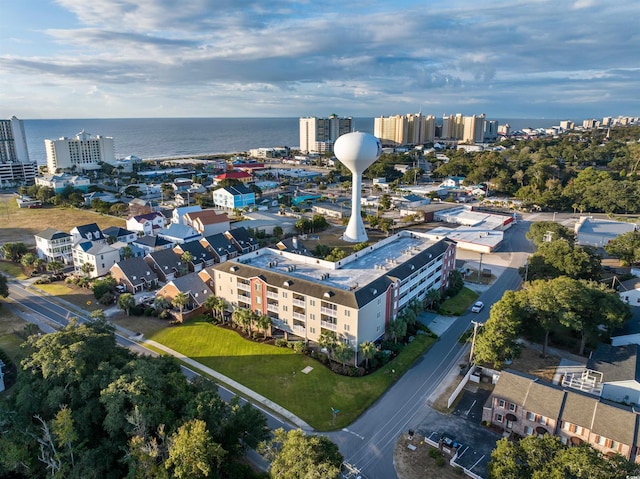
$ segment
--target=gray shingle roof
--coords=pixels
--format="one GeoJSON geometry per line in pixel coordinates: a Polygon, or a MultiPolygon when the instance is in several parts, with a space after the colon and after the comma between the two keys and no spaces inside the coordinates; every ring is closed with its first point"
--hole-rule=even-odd
{"type": "Polygon", "coordinates": [[[143,278],[150,282],[158,279],[156,274],[141,257],[135,257],[119,262],[116,264],[131,283],[135,285],[143,283],[143,278]]]}
{"type": "Polygon", "coordinates": [[[35,234],[36,237],[39,237],[50,241],[67,237],[71,237],[70,233],[66,233],[53,228],[46,228],[43,232],[35,234]]]}
{"type": "Polygon", "coordinates": [[[587,364],[588,368],[601,372],[603,375],[603,383],[634,380],[640,382],[640,358],[638,354],[639,345],[635,344],[631,344],[622,346],[613,346],[606,344],[600,344],[595,352],[593,352],[587,364]]]}

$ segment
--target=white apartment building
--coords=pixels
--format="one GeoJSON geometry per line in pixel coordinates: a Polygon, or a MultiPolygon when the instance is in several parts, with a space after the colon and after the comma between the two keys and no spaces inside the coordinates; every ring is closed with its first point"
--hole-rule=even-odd
{"type": "Polygon", "coordinates": [[[47,166],[49,173],[55,173],[59,170],[74,169],[81,171],[100,169],[100,162],[106,162],[111,164],[115,163],[115,150],[113,138],[109,137],[97,136],[93,137],[88,133],[83,130],[73,138],[63,137],[57,140],[45,139],[45,145],[47,160],[47,166]]]}
{"type": "Polygon", "coordinates": [[[264,248],[206,269],[214,283],[214,293],[225,300],[231,309],[243,307],[272,317],[274,327],[307,340],[318,341],[323,330],[334,331],[340,340],[347,342],[356,352],[361,343],[380,339],[391,321],[395,320],[399,312],[413,300],[424,301],[428,290],[447,288],[450,272],[455,268],[456,244],[447,240],[429,241],[423,234],[402,231],[335,263],[276,249],[264,248]]]}
{"type": "Polygon", "coordinates": [[[333,144],[338,137],[352,131],[352,117],[341,118],[332,114],[329,118],[307,117],[300,118],[300,150],[307,153],[312,152],[323,153],[329,151],[333,151],[333,144]]]}
{"type": "Polygon", "coordinates": [[[23,121],[14,116],[7,120],[0,120],[0,186],[13,186],[25,183],[32,183],[37,173],[37,163],[30,161],[27,146],[26,138],[23,121]]]}

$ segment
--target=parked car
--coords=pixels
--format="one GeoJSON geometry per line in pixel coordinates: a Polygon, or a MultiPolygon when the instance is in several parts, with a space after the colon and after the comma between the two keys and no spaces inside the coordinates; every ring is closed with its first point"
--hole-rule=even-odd
{"type": "Polygon", "coordinates": [[[117,284],[115,288],[117,293],[123,294],[122,293],[126,292],[126,287],[124,285],[120,284],[117,284]]]}
{"type": "Polygon", "coordinates": [[[484,307],[484,303],[482,301],[478,301],[472,306],[471,311],[475,313],[479,313],[484,307]]]}

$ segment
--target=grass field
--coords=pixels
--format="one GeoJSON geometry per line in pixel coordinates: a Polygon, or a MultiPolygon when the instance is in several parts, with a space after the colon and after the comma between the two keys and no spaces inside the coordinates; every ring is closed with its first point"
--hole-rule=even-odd
{"type": "Polygon", "coordinates": [[[18,208],[15,195],[11,194],[0,194],[0,244],[8,242],[22,242],[31,247],[35,245],[34,234],[44,231],[48,227],[54,228],[67,233],[76,226],[93,223],[97,223],[101,229],[111,226],[125,227],[125,220],[113,217],[102,215],[92,211],[73,208],[45,207],[38,209],[18,208]]]}
{"type": "Polygon", "coordinates": [[[455,316],[459,316],[465,313],[465,312],[474,302],[478,297],[477,293],[465,287],[464,287],[461,292],[457,295],[444,301],[440,306],[439,311],[444,314],[455,316]]]}
{"type": "Polygon", "coordinates": [[[6,352],[15,363],[17,355],[20,350],[20,344],[24,341],[17,333],[22,332],[24,327],[27,323],[25,321],[8,309],[6,305],[0,304],[0,349],[6,352]]]}
{"type": "Polygon", "coordinates": [[[7,261],[2,260],[4,261],[0,261],[0,272],[7,274],[21,280],[27,279],[27,277],[24,273],[21,265],[7,261]]]}
{"type": "Polygon", "coordinates": [[[177,327],[166,328],[150,336],[151,339],[167,346],[233,379],[282,406],[304,420],[317,430],[328,430],[339,429],[351,423],[365,410],[430,347],[435,340],[424,335],[418,335],[415,341],[406,346],[402,354],[376,373],[360,378],[354,378],[337,375],[315,360],[305,355],[295,353],[290,349],[247,341],[234,331],[218,327],[204,321],[194,320],[177,327]],[[333,423],[331,408],[341,410],[333,423]],[[309,365],[314,369],[307,375],[300,371],[309,365]]]}

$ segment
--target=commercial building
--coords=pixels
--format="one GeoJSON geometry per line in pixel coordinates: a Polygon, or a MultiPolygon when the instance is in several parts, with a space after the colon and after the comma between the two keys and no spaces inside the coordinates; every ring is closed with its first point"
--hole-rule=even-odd
{"type": "Polygon", "coordinates": [[[0,187],[32,183],[37,173],[37,163],[30,161],[27,146],[26,138],[23,121],[14,116],[7,120],[0,120],[0,187]]]}
{"type": "Polygon", "coordinates": [[[336,115],[332,115],[328,118],[308,117],[300,118],[300,143],[299,147],[302,152],[314,152],[321,153],[333,151],[333,144],[338,137],[352,131],[352,117],[341,118],[336,115]]]}
{"type": "Polygon", "coordinates": [[[47,159],[47,170],[52,174],[64,169],[83,171],[101,169],[100,163],[105,162],[110,164],[115,163],[115,150],[113,138],[109,137],[97,136],[93,137],[88,133],[83,130],[73,138],[63,137],[57,140],[44,139],[47,159]]]}
{"type": "Polygon", "coordinates": [[[613,220],[596,218],[589,216],[582,216],[575,225],[574,230],[576,237],[576,243],[581,246],[587,246],[601,248],[619,236],[639,229],[639,225],[634,223],[617,221],[613,220]]]}
{"type": "Polygon", "coordinates": [[[269,248],[264,248],[214,266],[208,270],[214,282],[216,295],[224,299],[231,308],[244,307],[271,317],[275,328],[311,341],[317,341],[324,330],[334,332],[340,340],[348,343],[356,352],[361,343],[381,339],[390,322],[395,320],[399,312],[414,300],[423,301],[429,290],[447,288],[450,274],[455,267],[456,243],[446,240],[431,242],[418,232],[402,231],[336,262],[331,262],[312,257],[269,248]]]}

